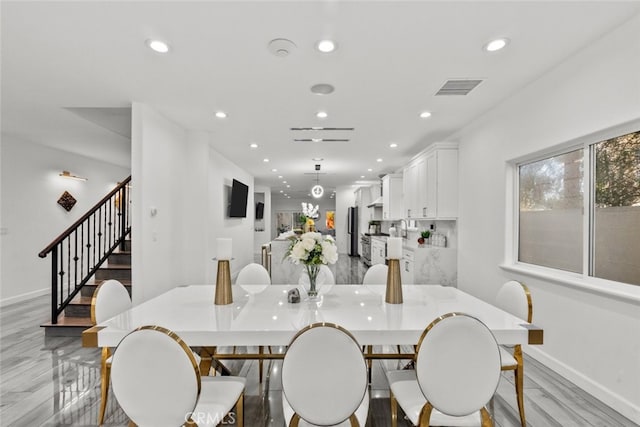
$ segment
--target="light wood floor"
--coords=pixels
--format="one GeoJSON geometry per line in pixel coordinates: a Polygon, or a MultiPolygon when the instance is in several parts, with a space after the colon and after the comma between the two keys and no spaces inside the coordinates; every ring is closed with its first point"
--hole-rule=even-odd
{"type": "MultiPolygon", "coordinates": [[[[47,320],[49,309],[49,297],[40,297],[27,302],[3,308],[0,314],[0,426],[95,426],[97,422],[98,406],[100,394],[99,350],[81,347],[79,338],[45,337],[40,324],[47,320]]],[[[525,402],[529,426],[636,426],[633,423],[533,359],[525,356],[525,402]]],[[[257,362],[239,362],[229,367],[235,372],[248,378],[245,402],[245,425],[249,427],[276,426],[284,426],[281,404],[280,362],[268,365],[268,373],[262,384],[257,383],[257,362]]],[[[375,362],[370,394],[372,398],[367,427],[390,426],[388,389],[381,362],[375,362]]],[[[503,374],[494,403],[496,426],[517,427],[519,424],[511,373],[503,374]]],[[[338,283],[360,283],[366,268],[357,260],[341,255],[336,278],[338,283]]],[[[111,393],[105,426],[125,426],[129,422],[111,393]]]]}

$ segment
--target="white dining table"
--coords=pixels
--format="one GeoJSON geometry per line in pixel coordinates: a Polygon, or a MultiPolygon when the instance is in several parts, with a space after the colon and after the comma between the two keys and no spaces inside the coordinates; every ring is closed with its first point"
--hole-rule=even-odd
{"type": "Polygon", "coordinates": [[[176,332],[190,347],[253,346],[286,346],[301,328],[316,322],[327,322],[337,324],[349,330],[361,345],[415,345],[426,327],[437,317],[450,312],[462,312],[478,318],[492,331],[498,343],[507,345],[524,344],[542,344],[543,333],[541,329],[473,296],[455,288],[436,285],[403,285],[403,304],[389,304],[384,301],[385,285],[327,285],[321,288],[319,298],[309,301],[302,289],[302,302],[289,304],[287,294],[297,285],[243,286],[233,285],[233,303],[226,305],[214,305],[215,285],[193,285],[178,287],[138,305],[83,332],[83,345],[90,347],[116,347],[124,336],[138,327],[146,325],[159,325],[176,332]]]}

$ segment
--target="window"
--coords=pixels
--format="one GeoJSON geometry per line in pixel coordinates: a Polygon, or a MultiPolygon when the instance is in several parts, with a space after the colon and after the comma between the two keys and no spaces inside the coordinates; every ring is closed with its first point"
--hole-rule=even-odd
{"type": "Polygon", "coordinates": [[[517,165],[518,177],[518,210],[517,259],[521,262],[632,284],[640,285],[640,192],[640,131],[593,143],[589,142],[566,150],[559,154],[548,156],[517,165]]]}

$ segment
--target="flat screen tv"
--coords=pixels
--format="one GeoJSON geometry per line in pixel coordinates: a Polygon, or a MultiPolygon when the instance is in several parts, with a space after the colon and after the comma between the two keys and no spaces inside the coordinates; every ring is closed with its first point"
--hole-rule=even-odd
{"type": "Polygon", "coordinates": [[[229,217],[236,218],[242,218],[246,217],[246,213],[248,193],[248,186],[237,180],[233,178],[231,193],[231,200],[229,210],[229,217]]]}
{"type": "Polygon", "coordinates": [[[264,203],[262,202],[258,202],[256,205],[256,209],[255,218],[258,219],[263,219],[264,215],[264,203]]]}

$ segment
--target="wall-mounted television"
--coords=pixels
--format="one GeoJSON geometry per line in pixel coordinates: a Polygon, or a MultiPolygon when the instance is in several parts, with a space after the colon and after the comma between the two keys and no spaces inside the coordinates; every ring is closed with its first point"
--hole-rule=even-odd
{"type": "Polygon", "coordinates": [[[233,178],[231,193],[231,199],[229,209],[229,217],[236,218],[242,218],[246,217],[246,213],[248,193],[248,186],[241,182],[233,178]]]}
{"type": "Polygon", "coordinates": [[[264,203],[262,202],[258,202],[256,205],[256,209],[255,218],[258,219],[263,219],[264,217],[264,203]]]}

